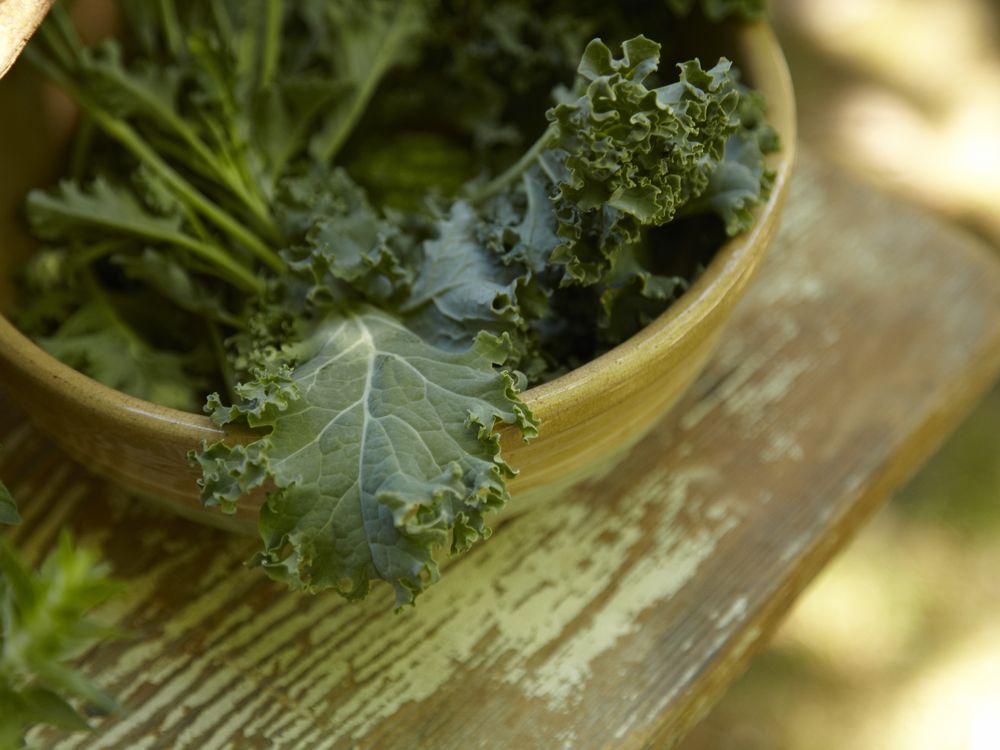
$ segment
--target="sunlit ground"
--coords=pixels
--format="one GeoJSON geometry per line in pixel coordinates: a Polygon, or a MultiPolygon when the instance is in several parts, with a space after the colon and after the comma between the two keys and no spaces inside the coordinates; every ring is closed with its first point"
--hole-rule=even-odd
{"type": "MultiPolygon", "coordinates": [[[[767,649],[712,713],[682,744],[682,750],[1000,750],[1000,392],[998,388],[929,464],[810,589],[767,649]]],[[[833,161],[983,235],[1000,251],[1000,3],[989,0],[772,0],[774,15],[791,62],[800,101],[803,141],[833,161]]]]}

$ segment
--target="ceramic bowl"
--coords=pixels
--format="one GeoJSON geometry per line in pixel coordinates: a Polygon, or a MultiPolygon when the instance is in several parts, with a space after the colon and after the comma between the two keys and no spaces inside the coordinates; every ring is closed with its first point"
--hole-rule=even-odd
{"type": "MultiPolygon", "coordinates": [[[[509,432],[502,435],[503,455],[521,473],[511,486],[515,501],[549,494],[599,470],[648,431],[694,380],[709,357],[732,310],[743,295],[777,229],[796,144],[793,92],[783,56],[771,29],[765,24],[742,25],[734,32],[735,46],[731,52],[751,83],[767,95],[771,120],[781,135],[784,149],[769,160],[778,177],[770,200],[758,210],[754,228],[723,245],[698,281],[656,321],[617,348],[560,378],[527,391],[524,397],[541,422],[541,437],[527,444],[509,432]]],[[[245,530],[254,528],[261,497],[246,498],[235,516],[225,517],[216,509],[202,509],[195,484],[196,474],[187,464],[186,453],[206,439],[212,441],[223,435],[205,416],[162,407],[105,387],[50,357],[0,316],[0,383],[18,407],[47,435],[76,460],[130,492],[159,500],[177,511],[203,521],[245,530]]],[[[73,111],[65,99],[26,71],[15,70],[0,86],[0,112],[17,114],[0,120],[0,274],[0,311],[9,312],[15,301],[10,272],[32,247],[17,219],[17,209],[28,187],[47,184],[56,177],[63,150],[53,144],[64,143],[72,127],[73,111]]]]}

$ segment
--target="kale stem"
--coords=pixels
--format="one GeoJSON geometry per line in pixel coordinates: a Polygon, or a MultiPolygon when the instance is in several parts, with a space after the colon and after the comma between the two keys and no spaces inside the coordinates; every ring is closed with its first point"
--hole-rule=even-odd
{"type": "MultiPolygon", "coordinates": [[[[117,140],[163,179],[179,197],[242,245],[274,271],[281,273],[284,269],[284,261],[264,243],[261,238],[200,192],[166,162],[129,124],[110,114],[88,96],[74,83],[66,71],[29,46],[24,54],[35,66],[75,99],[80,106],[89,112],[92,121],[109,135],[117,140]]],[[[56,60],[66,67],[72,67],[72,61],[64,61],[62,56],[78,54],[72,36],[67,39],[59,38],[58,29],[50,31],[43,23],[43,38],[56,60]]],[[[278,234],[272,219],[261,217],[270,234],[278,234]]],[[[57,22],[68,21],[63,10],[55,16],[57,22]]],[[[257,216],[261,213],[248,204],[257,216]]],[[[239,196],[245,195],[239,190],[233,190],[239,196]]],[[[181,137],[186,126],[182,126],[181,137]]]]}
{"type": "Polygon", "coordinates": [[[225,273],[225,278],[243,289],[259,295],[264,290],[264,285],[252,272],[214,244],[200,241],[178,232],[177,235],[171,238],[175,244],[182,246],[209,262],[225,273]]]}
{"type": "Polygon", "coordinates": [[[158,0],[158,8],[167,43],[167,49],[171,56],[177,59],[183,58],[184,46],[174,0],[158,0]]]}
{"type": "Polygon", "coordinates": [[[83,179],[87,163],[93,143],[95,132],[94,122],[88,114],[84,113],[77,128],[73,143],[70,161],[70,174],[72,178],[79,181],[83,179]]]}
{"type": "Polygon", "coordinates": [[[209,0],[209,5],[211,14],[220,38],[225,39],[230,39],[234,38],[234,32],[231,20],[228,11],[224,6],[220,0],[209,0]]]}
{"type": "Polygon", "coordinates": [[[48,35],[50,44],[63,64],[68,66],[77,61],[82,51],[82,46],[77,35],[68,11],[62,5],[58,4],[52,8],[52,33],[48,35]]]}
{"type": "Polygon", "coordinates": [[[235,403],[239,400],[235,390],[236,378],[229,361],[218,325],[215,321],[207,320],[207,324],[209,335],[219,371],[231,403],[235,403]]]}
{"type": "Polygon", "coordinates": [[[334,129],[318,147],[318,157],[320,161],[328,163],[334,158],[348,138],[356,122],[361,116],[367,106],[368,101],[374,92],[377,79],[373,76],[369,76],[355,95],[351,97],[346,114],[339,121],[334,129]]]}
{"type": "Polygon", "coordinates": [[[283,11],[283,0],[265,0],[264,40],[260,86],[262,90],[269,89],[272,85],[279,62],[283,11]]]}
{"type": "Polygon", "coordinates": [[[88,267],[102,258],[113,253],[117,250],[128,244],[127,240],[116,239],[99,242],[90,243],[85,246],[76,244],[72,245],[73,251],[71,257],[74,264],[78,264],[81,267],[88,267]]]}
{"type": "Polygon", "coordinates": [[[220,207],[203,195],[169,165],[128,125],[98,108],[93,108],[91,113],[98,125],[123,145],[161,177],[177,194],[181,199],[187,202],[218,227],[226,232],[272,269],[279,273],[284,270],[284,263],[278,255],[264,244],[262,240],[220,207]]]}
{"type": "MultiPolygon", "coordinates": [[[[280,273],[285,266],[281,258],[216,205],[203,196],[169,166],[126,124],[118,120],[88,100],[76,86],[54,65],[43,56],[35,53],[29,48],[26,55],[36,67],[68,92],[88,111],[95,124],[128,148],[166,181],[180,197],[237,239],[249,238],[248,248],[263,252],[262,257],[280,273]]],[[[216,244],[201,241],[179,231],[156,235],[155,239],[187,248],[224,272],[223,277],[245,290],[259,294],[263,288],[262,282],[233,256],[216,244]]]]}
{"type": "Polygon", "coordinates": [[[181,210],[183,211],[184,217],[191,226],[194,234],[200,239],[206,241],[211,241],[211,235],[198,215],[189,205],[181,204],[181,210]]]}
{"type": "Polygon", "coordinates": [[[279,232],[274,220],[259,194],[249,189],[243,180],[231,170],[226,168],[216,155],[182,118],[169,108],[163,106],[160,101],[126,77],[115,77],[113,82],[131,96],[142,102],[159,120],[162,124],[168,126],[198,157],[212,175],[230,190],[234,197],[250,211],[256,223],[272,238],[278,238],[279,232]]]}
{"type": "MultiPolygon", "coordinates": [[[[137,235],[153,241],[184,248],[208,263],[211,269],[207,272],[223,279],[246,291],[257,294],[263,292],[263,283],[250,271],[213,243],[201,241],[181,232],[147,233],[137,235]]],[[[97,260],[113,252],[122,245],[118,241],[107,241],[90,245],[85,249],[74,253],[74,260],[88,266],[97,260]]],[[[130,235],[127,228],[121,228],[122,233],[130,235]]]]}
{"type": "MultiPolygon", "coordinates": [[[[414,21],[414,13],[420,12],[416,3],[406,1],[398,3],[399,8],[389,19],[389,27],[382,37],[381,43],[365,66],[363,72],[354,83],[353,96],[347,96],[343,115],[334,121],[334,126],[324,132],[315,140],[311,150],[320,161],[328,163],[333,160],[350,136],[354,128],[365,112],[382,79],[391,67],[397,46],[406,40],[408,25],[414,21]]],[[[343,55],[348,55],[348,46],[343,39],[338,39],[343,55]]],[[[349,63],[338,74],[351,73],[349,63]]]]}
{"type": "Polygon", "coordinates": [[[468,198],[475,203],[482,202],[499,194],[512,182],[521,176],[538,158],[554,139],[557,134],[557,128],[556,124],[551,124],[538,140],[513,164],[502,173],[480,188],[472,190],[468,198]]]}
{"type": "MultiPolygon", "coordinates": [[[[45,47],[51,58],[57,65],[67,69],[72,69],[78,61],[79,55],[79,48],[76,42],[76,36],[67,12],[61,4],[57,4],[52,7],[49,17],[39,28],[37,32],[37,38],[45,47]]],[[[25,55],[29,55],[35,52],[34,47],[30,45],[25,51],[25,55]]]]}

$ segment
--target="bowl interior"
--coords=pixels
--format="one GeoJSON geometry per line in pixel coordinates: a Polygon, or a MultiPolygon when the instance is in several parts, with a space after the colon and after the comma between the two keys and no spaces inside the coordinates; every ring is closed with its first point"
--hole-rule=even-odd
{"type": "MultiPolygon", "coordinates": [[[[778,177],[771,201],[758,210],[759,221],[751,231],[724,244],[697,282],[656,321],[624,344],[564,376],[528,391],[524,397],[545,425],[541,443],[576,429],[582,445],[594,433],[578,429],[582,424],[604,418],[615,401],[640,398],[663,385],[659,374],[667,362],[677,370],[669,384],[677,393],[693,379],[727,313],[749,279],[775,227],[777,210],[784,196],[795,147],[794,102],[788,72],[773,33],[765,24],[725,26],[701,58],[714,61],[715,52],[729,56],[743,69],[746,79],[768,97],[771,120],[783,139],[783,150],[769,159],[778,177]]],[[[19,64],[0,85],[0,110],[17,116],[0,118],[0,163],[5,166],[0,184],[0,312],[9,313],[17,306],[13,272],[34,247],[20,218],[20,205],[29,188],[53,183],[62,170],[77,114],[71,102],[27,67],[19,64]]],[[[17,359],[22,370],[31,370],[31,377],[86,407],[83,418],[100,418],[108,430],[120,429],[140,436],[135,439],[154,440],[166,430],[177,446],[192,447],[217,430],[203,415],[176,411],[113,391],[60,363],[18,333],[6,320],[0,317],[0,358],[17,359]]],[[[658,397],[657,408],[664,408],[677,396],[672,391],[670,398],[658,397]]],[[[544,456],[537,463],[549,462],[544,456]]]]}

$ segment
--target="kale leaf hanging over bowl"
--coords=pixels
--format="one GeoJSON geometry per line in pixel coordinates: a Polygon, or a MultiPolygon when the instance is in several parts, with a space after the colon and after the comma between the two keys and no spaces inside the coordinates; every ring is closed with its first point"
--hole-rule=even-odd
{"type": "Polygon", "coordinates": [[[762,14],[760,0],[722,0],[607,3],[511,0],[255,0],[122,1],[122,37],[85,47],[58,4],[25,55],[79,104],[82,112],[67,176],[54,187],[29,194],[25,215],[43,245],[23,272],[28,299],[18,322],[51,354],[113,388],[178,409],[205,408],[217,425],[242,424],[256,431],[250,443],[205,445],[192,456],[202,469],[201,499],[231,513],[243,495],[263,485],[270,490],[259,523],[263,545],[253,562],[292,587],[362,598],[379,578],[393,585],[398,605],[409,603],[439,575],[433,551],[443,545],[458,553],[489,534],[487,514],[505,505],[513,470],[500,456],[497,424],[515,425],[527,440],[539,427],[519,395],[527,386],[554,378],[620,343],[652,320],[684,291],[726,236],[746,230],[773,185],[763,157],[778,147],[760,96],[743,85],[730,62],[674,61],[678,18],[693,13],[709,21],[762,14]]]}

